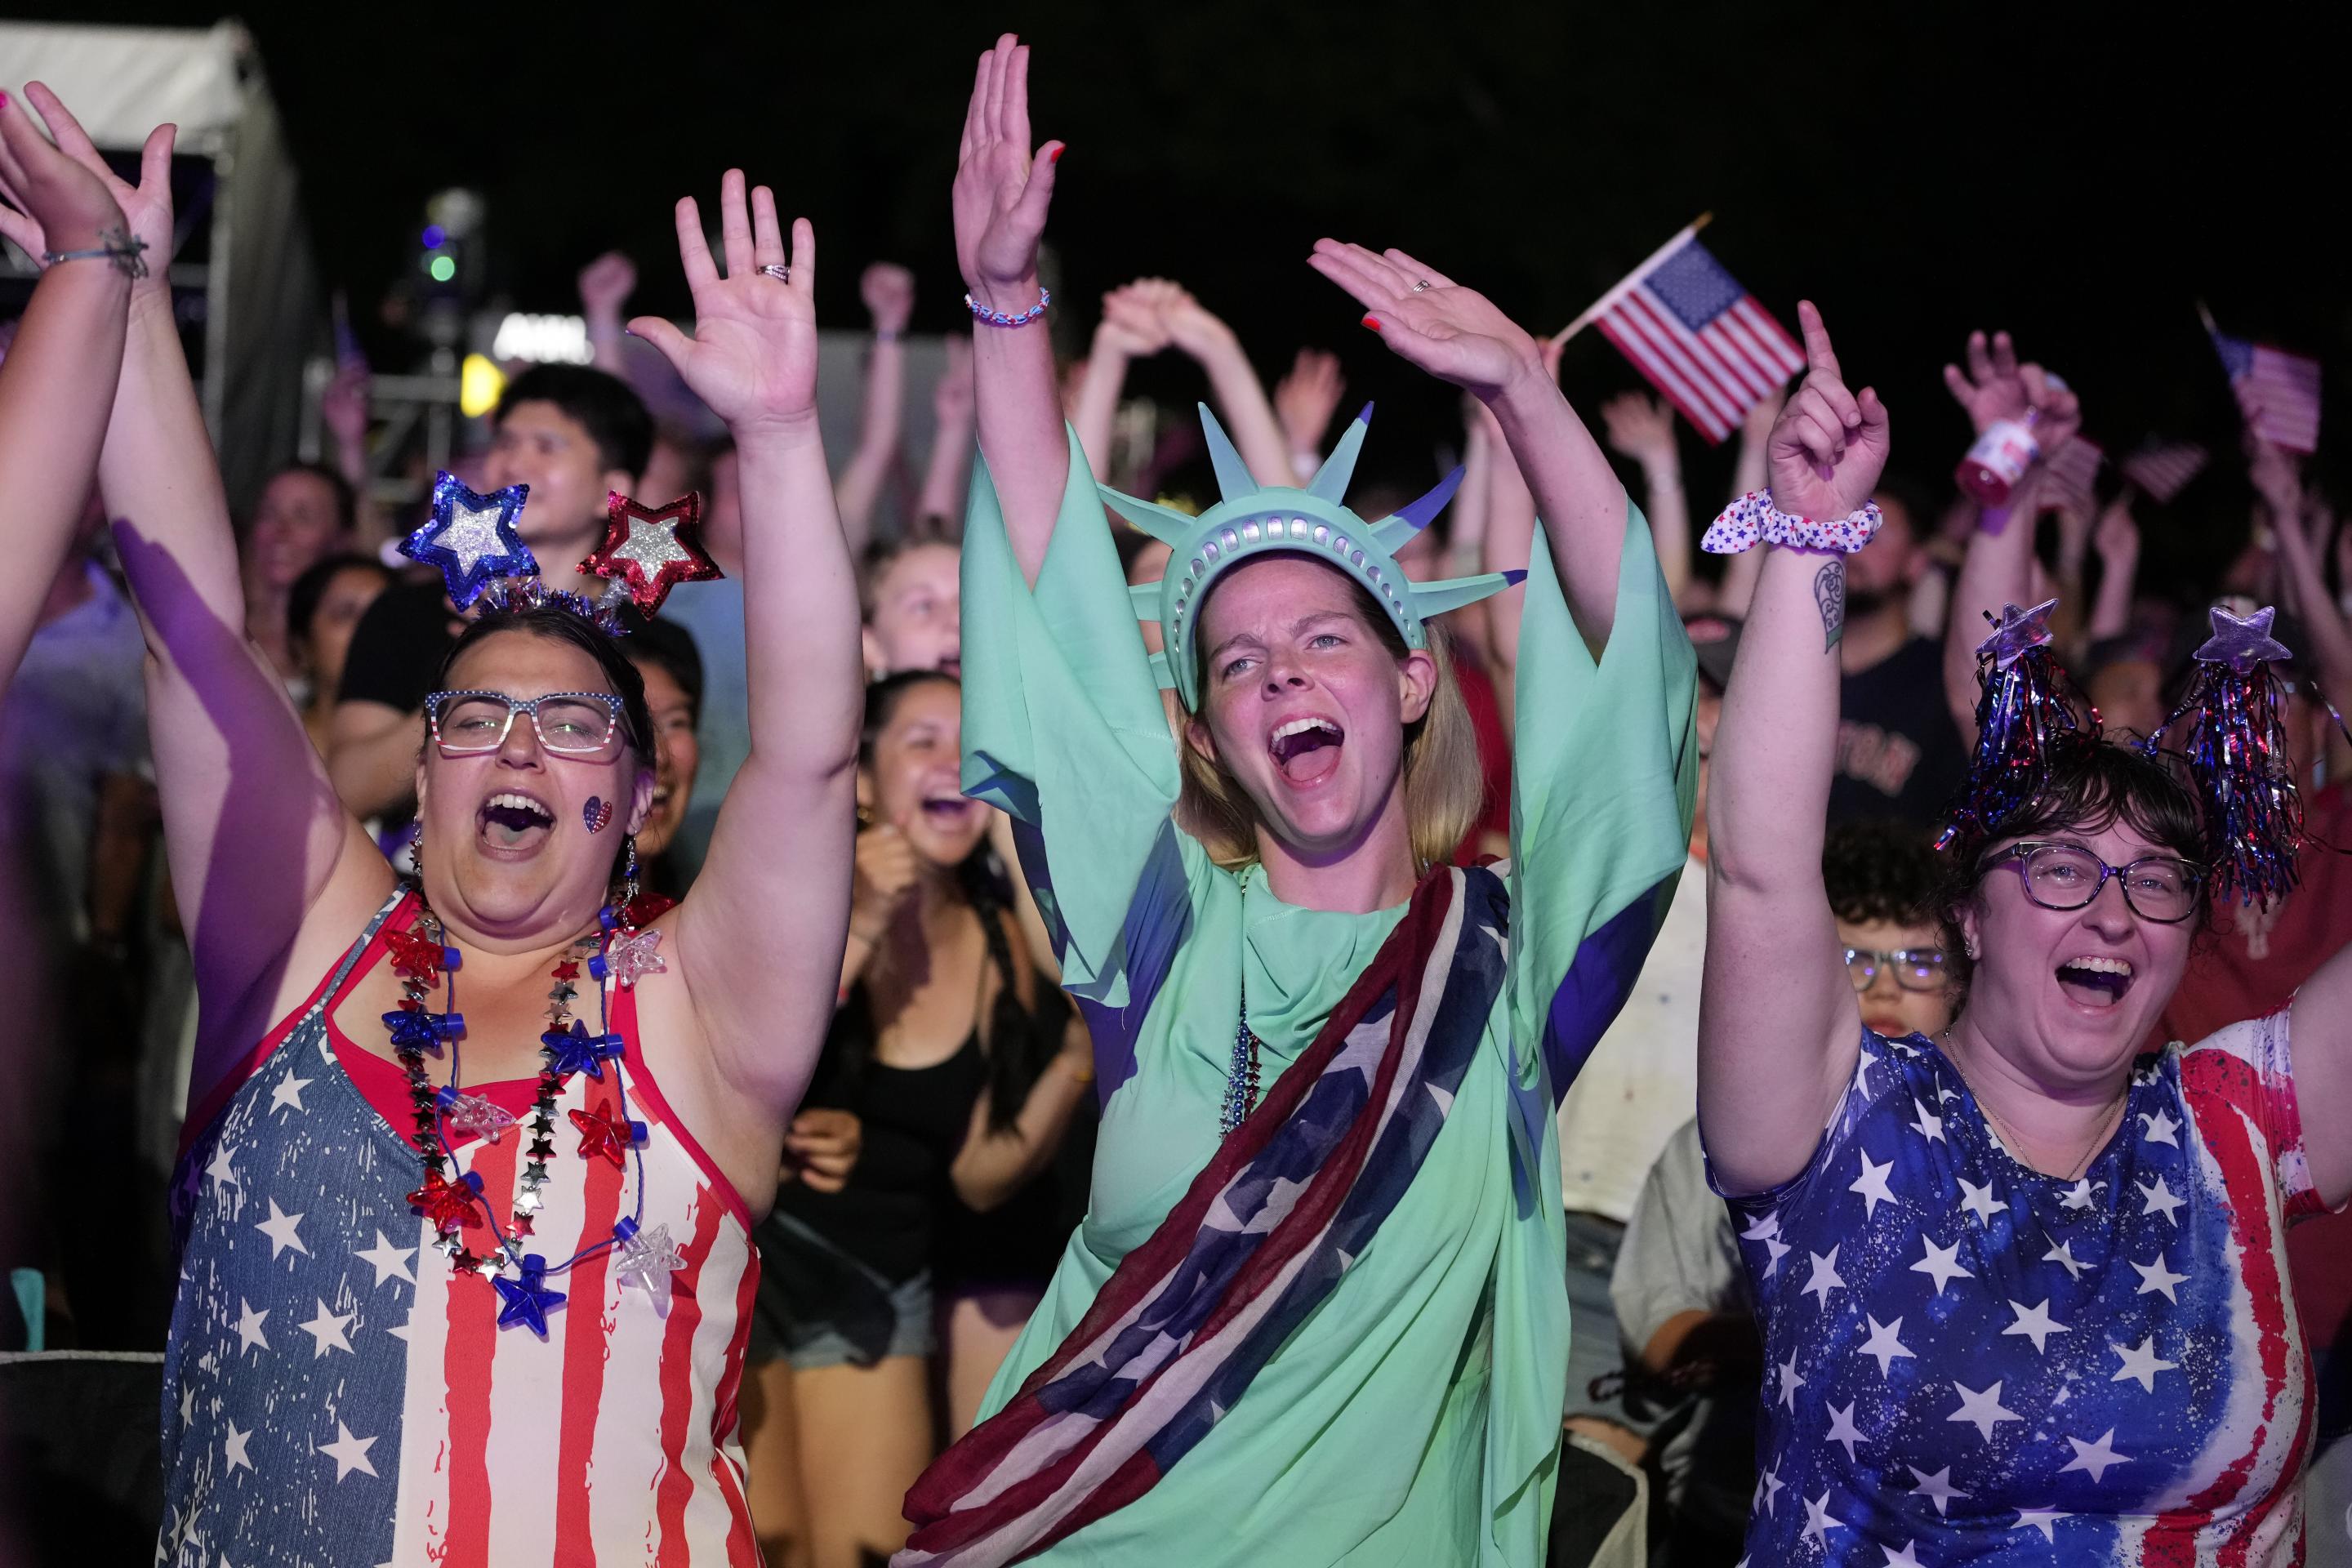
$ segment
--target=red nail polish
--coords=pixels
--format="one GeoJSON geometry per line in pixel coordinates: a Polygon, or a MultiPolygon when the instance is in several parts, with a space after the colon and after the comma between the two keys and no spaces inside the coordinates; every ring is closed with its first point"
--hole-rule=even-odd
{"type": "Polygon", "coordinates": [[[1361,323],[1364,327],[1378,331],[1381,328],[1381,324],[1378,317],[1368,314],[1362,318],[1361,323]]]}
{"type": "Polygon", "coordinates": [[[1066,149],[1065,145],[1055,149],[1049,155],[1048,162],[1056,164],[1066,149]]]}

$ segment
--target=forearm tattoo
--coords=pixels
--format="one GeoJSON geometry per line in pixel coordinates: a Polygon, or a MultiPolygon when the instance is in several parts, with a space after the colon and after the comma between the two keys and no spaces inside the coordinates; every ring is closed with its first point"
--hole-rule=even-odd
{"type": "Polygon", "coordinates": [[[1825,652],[1835,648],[1842,640],[1844,622],[1845,593],[1845,568],[1843,557],[1825,562],[1814,579],[1813,589],[1825,636],[1825,652]]]}

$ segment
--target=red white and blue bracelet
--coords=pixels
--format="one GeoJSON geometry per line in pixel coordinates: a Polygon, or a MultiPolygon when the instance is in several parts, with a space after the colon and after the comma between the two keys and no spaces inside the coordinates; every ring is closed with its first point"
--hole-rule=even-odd
{"type": "Polygon", "coordinates": [[[1717,554],[1740,554],[1761,541],[1811,550],[1852,553],[1864,548],[1883,524],[1883,515],[1875,501],[1867,501],[1856,511],[1843,518],[1820,520],[1783,513],[1775,507],[1769,490],[1754,490],[1734,500],[1707,529],[1701,541],[1702,551],[1717,554]]]}
{"type": "Polygon", "coordinates": [[[1050,290],[1041,287],[1038,303],[1018,315],[1010,315],[981,305],[968,293],[964,295],[964,302],[975,319],[988,325],[1003,328],[1022,328],[1042,318],[1051,302],[1050,290]]]}

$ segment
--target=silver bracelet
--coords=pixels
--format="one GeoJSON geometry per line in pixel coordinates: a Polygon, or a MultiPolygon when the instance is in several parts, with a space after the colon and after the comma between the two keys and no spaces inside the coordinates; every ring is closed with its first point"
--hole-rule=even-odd
{"type": "Polygon", "coordinates": [[[146,242],[121,229],[107,229],[100,232],[100,247],[66,251],[45,251],[42,256],[44,266],[79,259],[108,259],[129,278],[135,279],[149,276],[142,253],[148,247],[146,242]]]}

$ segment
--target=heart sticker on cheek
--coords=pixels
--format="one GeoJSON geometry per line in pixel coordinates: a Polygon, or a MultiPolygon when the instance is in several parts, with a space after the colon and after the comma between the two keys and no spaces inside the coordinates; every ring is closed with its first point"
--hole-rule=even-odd
{"type": "Polygon", "coordinates": [[[599,797],[592,796],[583,805],[583,822],[586,828],[592,835],[601,833],[610,825],[613,816],[613,804],[599,797]]]}

